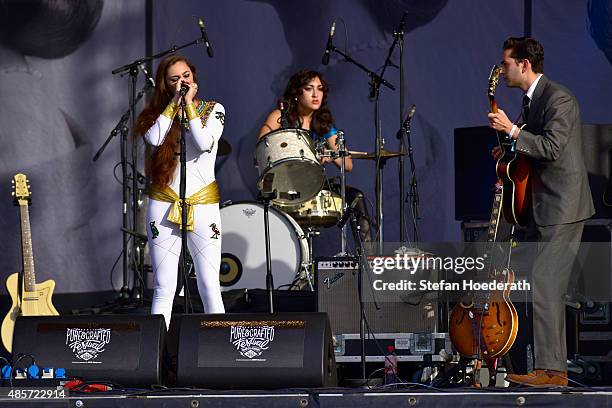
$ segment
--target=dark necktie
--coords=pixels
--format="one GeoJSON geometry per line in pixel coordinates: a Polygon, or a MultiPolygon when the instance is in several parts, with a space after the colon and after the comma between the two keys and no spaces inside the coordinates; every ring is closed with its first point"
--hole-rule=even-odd
{"type": "Polygon", "coordinates": [[[529,114],[529,110],[530,98],[526,95],[524,95],[522,102],[522,109],[523,119],[525,123],[527,123],[529,114]]]}

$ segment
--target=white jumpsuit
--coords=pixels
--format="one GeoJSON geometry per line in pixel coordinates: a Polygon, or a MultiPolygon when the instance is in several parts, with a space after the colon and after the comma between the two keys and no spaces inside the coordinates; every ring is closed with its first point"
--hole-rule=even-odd
{"type": "MultiPolygon", "coordinates": [[[[147,232],[154,275],[154,289],[151,314],[163,314],[167,327],[169,327],[174,297],[176,290],[179,257],[181,250],[181,242],[180,225],[166,220],[171,203],[149,199],[147,215],[147,232]]],[[[219,273],[221,253],[221,223],[219,203],[194,205],[194,231],[187,231],[187,243],[196,271],[198,290],[206,313],[225,313],[220,290],[219,273]]],[[[197,117],[189,120],[189,129],[186,133],[186,198],[215,181],[215,163],[218,145],[224,126],[225,109],[221,104],[215,103],[203,126],[204,118],[197,117]]],[[[145,133],[145,140],[154,147],[162,144],[172,125],[172,119],[160,114],[153,126],[145,133]]],[[[180,164],[177,157],[177,164],[170,186],[178,195],[180,180],[180,164]]],[[[206,115],[199,106],[200,115],[206,115]]]]}

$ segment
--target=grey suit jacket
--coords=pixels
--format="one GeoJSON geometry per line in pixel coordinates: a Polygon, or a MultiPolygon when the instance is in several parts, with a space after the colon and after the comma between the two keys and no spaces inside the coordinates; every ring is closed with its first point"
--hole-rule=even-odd
{"type": "Polygon", "coordinates": [[[542,226],[564,224],[587,219],[594,214],[594,210],[581,143],[581,121],[578,103],[572,93],[565,87],[542,76],[539,81],[534,92],[525,128],[520,132],[516,144],[516,151],[530,157],[532,165],[531,186],[532,209],[535,223],[542,226]]]}

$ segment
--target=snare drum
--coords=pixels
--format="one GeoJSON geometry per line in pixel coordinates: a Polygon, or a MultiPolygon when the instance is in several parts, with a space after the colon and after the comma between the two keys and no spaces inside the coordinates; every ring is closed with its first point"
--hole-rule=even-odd
{"type": "Polygon", "coordinates": [[[330,227],[336,224],[340,218],[342,213],[342,200],[340,196],[332,191],[322,190],[316,197],[298,206],[277,206],[294,218],[300,226],[309,226],[330,227]]]}
{"type": "Polygon", "coordinates": [[[258,186],[261,191],[264,187],[264,176],[267,180],[271,179],[271,185],[265,188],[270,191],[276,190],[279,196],[272,202],[285,205],[299,204],[314,198],[322,188],[325,179],[323,166],[319,162],[308,131],[295,128],[285,128],[276,130],[265,135],[259,140],[256,146],[256,164],[259,174],[258,186]]]}
{"type": "MultiPolygon", "coordinates": [[[[264,224],[264,209],[262,204],[252,201],[244,201],[223,205],[220,209],[223,233],[220,278],[222,290],[266,288],[266,254],[264,224]]],[[[271,206],[269,214],[270,248],[273,278],[275,287],[292,284],[309,261],[308,243],[301,228],[292,218],[271,206]]]]}

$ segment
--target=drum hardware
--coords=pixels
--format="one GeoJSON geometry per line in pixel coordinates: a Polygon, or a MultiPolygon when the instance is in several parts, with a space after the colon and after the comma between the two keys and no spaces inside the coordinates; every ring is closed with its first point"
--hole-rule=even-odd
{"type": "Polygon", "coordinates": [[[309,245],[309,262],[306,266],[308,267],[305,270],[306,277],[310,290],[314,292],[314,267],[315,269],[313,249],[314,245],[314,238],[320,235],[320,233],[316,227],[307,227],[305,235],[309,245]]]}
{"type": "MultiPolygon", "coordinates": [[[[335,150],[325,149],[319,149],[320,152],[319,156],[322,157],[329,157],[333,159],[339,158],[340,156],[335,150]]],[[[368,155],[371,153],[360,151],[356,151],[346,150],[346,156],[350,156],[353,158],[364,158],[360,156],[363,156],[368,155]]]]}
{"type": "MultiPolygon", "coordinates": [[[[345,141],[344,136],[344,132],[339,129],[337,133],[336,144],[338,148],[337,153],[341,160],[340,171],[341,189],[340,193],[343,215],[346,211],[346,176],[345,163],[347,154],[345,141]]],[[[341,251],[340,256],[344,256],[348,255],[347,249],[346,230],[344,224],[341,228],[341,251]]]]}

